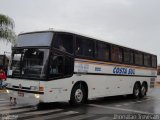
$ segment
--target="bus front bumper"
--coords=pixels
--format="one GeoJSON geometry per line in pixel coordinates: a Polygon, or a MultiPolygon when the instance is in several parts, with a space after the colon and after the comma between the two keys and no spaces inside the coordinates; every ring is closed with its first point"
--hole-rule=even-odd
{"type": "Polygon", "coordinates": [[[8,94],[9,97],[18,98],[18,100],[20,100],[21,102],[21,100],[25,102],[25,100],[28,104],[30,102],[33,103],[37,103],[37,104],[41,102],[43,102],[43,98],[44,94],[43,92],[29,91],[16,89],[8,88],[6,88],[6,90],[8,94]]]}

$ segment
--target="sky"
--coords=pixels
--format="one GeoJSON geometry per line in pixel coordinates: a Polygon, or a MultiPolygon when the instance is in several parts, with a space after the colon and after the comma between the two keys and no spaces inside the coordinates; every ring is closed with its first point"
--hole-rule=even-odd
{"type": "MultiPolygon", "coordinates": [[[[18,34],[24,32],[34,31],[41,30],[47,30],[51,28],[61,30],[65,30],[74,32],[86,35],[97,38],[101,40],[112,42],[118,44],[136,49],[155,54],[158,56],[158,62],[160,65],[160,12],[159,14],[160,8],[160,0],[0,0],[0,14],[4,14],[7,15],[13,19],[15,23],[15,27],[14,31],[18,34]]],[[[10,47],[11,45],[4,42],[0,42],[0,53],[5,53],[2,51],[11,51],[10,47]]]]}

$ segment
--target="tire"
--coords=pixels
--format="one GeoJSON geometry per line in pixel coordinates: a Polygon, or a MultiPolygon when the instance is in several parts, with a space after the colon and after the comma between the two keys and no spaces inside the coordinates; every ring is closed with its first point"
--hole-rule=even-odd
{"type": "Polygon", "coordinates": [[[77,106],[85,103],[86,99],[87,99],[86,96],[87,96],[86,93],[84,86],[80,84],[78,84],[74,86],[71,92],[71,96],[70,101],[69,101],[72,106],[77,106]]]}
{"type": "Polygon", "coordinates": [[[141,87],[139,83],[135,83],[134,87],[133,88],[133,98],[135,98],[135,99],[140,97],[141,87]]]}
{"type": "Polygon", "coordinates": [[[141,87],[140,96],[140,98],[144,98],[142,97],[146,96],[147,92],[147,86],[144,82],[141,87]]]}
{"type": "Polygon", "coordinates": [[[41,102],[37,104],[37,109],[40,110],[44,109],[45,103],[41,103],[41,102]]]}

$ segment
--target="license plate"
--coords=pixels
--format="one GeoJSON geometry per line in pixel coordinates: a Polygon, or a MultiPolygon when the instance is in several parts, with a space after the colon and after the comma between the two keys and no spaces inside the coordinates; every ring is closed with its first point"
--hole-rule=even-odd
{"type": "Polygon", "coordinates": [[[20,91],[18,91],[18,96],[23,97],[24,97],[24,93],[20,91]]]}

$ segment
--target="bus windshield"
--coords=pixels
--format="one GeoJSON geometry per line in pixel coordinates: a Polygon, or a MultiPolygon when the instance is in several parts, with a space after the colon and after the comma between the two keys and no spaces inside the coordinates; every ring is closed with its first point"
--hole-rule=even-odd
{"type": "Polygon", "coordinates": [[[11,66],[12,70],[12,77],[15,76],[13,77],[28,78],[34,78],[38,79],[39,77],[39,79],[47,77],[46,76],[46,70],[47,62],[49,54],[49,49],[43,49],[33,48],[29,48],[27,49],[14,49],[13,51],[12,58],[12,62],[11,66]]]}
{"type": "Polygon", "coordinates": [[[16,47],[28,47],[29,45],[29,47],[33,46],[31,47],[38,46],[50,46],[51,44],[51,43],[53,36],[53,32],[41,32],[39,33],[35,33],[25,34],[19,35],[16,43],[16,47]]]}

